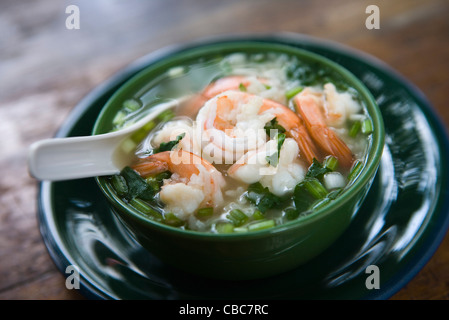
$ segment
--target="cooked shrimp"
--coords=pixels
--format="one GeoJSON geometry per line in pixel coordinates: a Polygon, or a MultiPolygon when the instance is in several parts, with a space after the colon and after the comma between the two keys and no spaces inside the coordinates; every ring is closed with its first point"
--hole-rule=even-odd
{"type": "Polygon", "coordinates": [[[138,163],[131,167],[145,177],[166,171],[170,171],[173,175],[168,179],[164,180],[164,183],[159,194],[161,200],[166,206],[168,210],[184,220],[199,208],[208,207],[216,207],[222,204],[223,200],[222,189],[225,184],[222,174],[210,163],[196,155],[182,150],[166,151],[154,154],[148,157],[140,159],[138,163]]]}
{"type": "Polygon", "coordinates": [[[346,168],[350,167],[354,160],[352,152],[344,142],[337,136],[335,132],[326,125],[325,117],[320,109],[319,101],[317,97],[308,90],[304,90],[293,98],[298,112],[301,116],[307,129],[315,142],[327,155],[332,155],[336,157],[341,165],[346,168]]]}
{"type": "Polygon", "coordinates": [[[264,100],[259,97],[250,95],[246,93],[237,91],[228,91],[209,100],[199,112],[197,118],[197,133],[202,144],[203,157],[211,162],[219,164],[232,164],[250,150],[254,150],[265,144],[267,138],[264,128],[265,124],[271,120],[274,116],[269,114],[260,114],[259,112],[264,100]]]}
{"type": "Polygon", "coordinates": [[[245,88],[250,84],[250,80],[247,77],[235,75],[236,76],[231,76],[220,78],[206,86],[202,92],[196,95],[180,110],[182,115],[192,116],[196,115],[199,109],[210,99],[219,94],[229,90],[239,90],[240,86],[244,86],[245,88]]]}
{"type": "Polygon", "coordinates": [[[272,90],[268,84],[268,79],[260,78],[253,76],[234,75],[220,78],[206,86],[202,92],[194,97],[193,99],[180,110],[182,115],[194,116],[203,105],[210,99],[226,91],[233,90],[240,91],[241,89],[250,93],[259,95],[265,98],[269,98],[280,103],[285,103],[285,94],[274,88],[272,90]]]}
{"type": "Polygon", "coordinates": [[[204,130],[203,140],[207,143],[203,150],[206,158],[210,157],[212,161],[219,161],[223,158],[228,163],[233,163],[247,152],[258,148],[266,142],[266,137],[264,129],[265,124],[275,118],[282,127],[286,129],[287,136],[292,137],[298,145],[301,154],[310,165],[314,158],[318,158],[318,152],[302,121],[296,113],[285,106],[269,99],[264,99],[246,92],[228,91],[215,97],[207,102],[198,115],[197,122],[200,126],[199,131],[204,130]]]}
{"type": "Polygon", "coordinates": [[[215,81],[210,84],[203,90],[202,95],[207,100],[219,94],[229,90],[238,90],[242,85],[246,89],[251,83],[251,78],[244,76],[235,75],[221,78],[215,81]]]}

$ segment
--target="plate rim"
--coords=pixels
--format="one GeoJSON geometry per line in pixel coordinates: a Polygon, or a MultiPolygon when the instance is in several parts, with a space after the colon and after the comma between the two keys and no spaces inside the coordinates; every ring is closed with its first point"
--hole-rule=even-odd
{"type": "MultiPolygon", "coordinates": [[[[113,87],[118,86],[147,65],[154,62],[168,54],[189,48],[210,43],[226,41],[249,40],[275,41],[284,44],[299,45],[303,42],[315,45],[325,49],[331,48],[339,53],[343,53],[353,59],[362,60],[387,74],[401,84],[419,103],[419,107],[423,111],[433,130],[443,134],[437,135],[438,141],[438,149],[442,158],[448,158],[449,146],[448,130],[439,117],[436,110],[421,90],[397,71],[381,60],[364,52],[334,41],[291,32],[280,32],[276,33],[262,33],[230,34],[218,36],[205,37],[187,42],[179,42],[151,52],[132,62],[111,76],[93,89],[73,108],[57,131],[55,137],[66,137],[75,124],[97,99],[113,87]]],[[[414,257],[407,263],[408,271],[400,276],[395,274],[382,286],[387,289],[367,295],[365,299],[383,300],[388,299],[398,292],[416,276],[434,255],[440,246],[449,229],[449,215],[445,215],[436,234],[430,239],[425,240],[420,251],[425,251],[418,258],[414,257]]],[[[39,229],[45,245],[49,254],[59,271],[64,275],[67,266],[72,264],[70,260],[70,254],[63,249],[59,236],[55,238],[55,227],[53,223],[48,217],[48,210],[52,210],[49,194],[51,190],[52,182],[42,180],[38,184],[37,205],[37,213],[39,229]]],[[[80,292],[86,299],[114,299],[114,297],[93,285],[80,273],[80,292]]],[[[449,192],[448,188],[440,190],[440,197],[444,196],[439,209],[434,209],[443,212],[449,212],[449,192]]],[[[446,180],[448,176],[446,167],[446,180]]]]}

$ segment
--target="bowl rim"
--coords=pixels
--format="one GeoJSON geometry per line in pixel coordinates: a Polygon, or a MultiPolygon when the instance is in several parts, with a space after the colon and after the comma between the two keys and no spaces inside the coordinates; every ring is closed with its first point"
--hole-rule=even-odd
{"type": "Polygon", "coordinates": [[[344,81],[357,91],[368,112],[373,123],[374,130],[372,134],[370,151],[367,155],[363,168],[354,181],[346,190],[329,204],[309,214],[267,229],[248,232],[221,234],[201,231],[187,230],[157,222],[145,217],[135,209],[126,204],[111,188],[105,181],[104,177],[94,177],[97,183],[103,193],[122,214],[124,213],[135,221],[144,224],[146,228],[151,228],[159,231],[172,233],[178,236],[201,238],[230,240],[230,241],[260,237],[302,227],[315,221],[320,220],[331,214],[337,209],[341,207],[355,195],[359,193],[374,177],[379,166],[385,143],[385,130],[381,112],[373,96],[360,79],[338,63],[314,52],[271,40],[267,41],[240,38],[228,40],[213,40],[188,45],[180,46],[174,50],[168,50],[125,82],[108,100],[97,117],[92,131],[92,135],[98,134],[102,120],[111,107],[120,96],[125,94],[137,83],[159,68],[167,70],[170,64],[178,60],[186,60],[186,53],[189,58],[202,52],[208,54],[225,49],[235,52],[262,48],[266,51],[286,52],[299,57],[313,60],[328,67],[342,77],[344,81]]]}

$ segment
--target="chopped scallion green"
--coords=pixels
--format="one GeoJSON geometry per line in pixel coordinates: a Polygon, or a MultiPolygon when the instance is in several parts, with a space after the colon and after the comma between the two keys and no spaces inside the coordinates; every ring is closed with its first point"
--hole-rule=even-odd
{"type": "Polygon", "coordinates": [[[274,220],[265,220],[258,222],[248,225],[248,230],[251,231],[255,231],[262,230],[274,227],[276,224],[274,220]]]}
{"type": "Polygon", "coordinates": [[[325,158],[323,166],[331,171],[335,171],[338,165],[338,159],[336,157],[332,156],[329,156],[325,158]]]}
{"type": "Polygon", "coordinates": [[[259,210],[255,210],[252,216],[253,219],[256,220],[260,220],[265,218],[264,214],[259,210]]]}
{"type": "Polygon", "coordinates": [[[288,100],[292,98],[302,91],[303,89],[303,87],[299,86],[297,87],[295,87],[289,90],[285,93],[285,95],[288,100]]]}
{"type": "Polygon", "coordinates": [[[240,82],[239,86],[239,90],[243,92],[246,92],[247,90],[247,89],[242,82],[241,84],[240,82]]]}
{"type": "Polygon", "coordinates": [[[359,132],[361,128],[361,122],[359,121],[355,121],[352,125],[349,131],[349,136],[354,138],[359,132]]]}
{"type": "Polygon", "coordinates": [[[170,109],[164,111],[157,116],[157,119],[162,122],[165,122],[171,120],[174,116],[175,118],[175,113],[170,109]]]}
{"type": "Polygon", "coordinates": [[[197,210],[196,215],[199,218],[207,218],[212,216],[214,211],[214,208],[212,207],[204,207],[206,208],[201,208],[197,210]]]}
{"type": "Polygon", "coordinates": [[[171,226],[175,227],[179,227],[183,225],[184,225],[185,222],[178,217],[173,213],[169,212],[164,215],[164,223],[171,226]]]}
{"type": "Polygon", "coordinates": [[[361,129],[362,133],[367,135],[373,132],[373,129],[372,124],[370,119],[366,118],[367,119],[364,119],[361,125],[361,129]]]}
{"type": "Polygon", "coordinates": [[[362,162],[358,160],[356,160],[353,165],[348,176],[348,181],[352,181],[353,180],[357,177],[361,170],[363,166],[362,162]]]}
{"type": "Polygon", "coordinates": [[[227,216],[228,219],[232,222],[234,226],[238,227],[242,225],[248,221],[248,216],[242,211],[238,209],[232,209],[227,216]]]}
{"type": "Polygon", "coordinates": [[[122,111],[119,111],[114,117],[112,122],[114,126],[118,126],[119,127],[123,125],[125,121],[126,117],[126,113],[122,111]]]}
{"type": "Polygon", "coordinates": [[[130,100],[126,100],[123,104],[124,109],[128,111],[128,112],[132,112],[136,111],[141,107],[138,101],[137,101],[133,99],[128,99],[130,100]]]}
{"type": "Polygon", "coordinates": [[[131,200],[130,199],[129,204],[140,212],[144,214],[150,218],[158,221],[162,221],[164,219],[163,218],[162,214],[152,208],[149,204],[142,200],[137,198],[135,198],[131,200]]]}
{"type": "Polygon", "coordinates": [[[328,192],[325,187],[321,184],[319,180],[315,178],[308,178],[303,181],[305,187],[310,194],[316,199],[321,199],[325,197],[328,193],[328,192]]]}
{"type": "Polygon", "coordinates": [[[115,175],[111,177],[111,182],[113,187],[119,196],[125,196],[128,192],[128,186],[124,177],[120,175],[115,175]]]}
{"type": "Polygon", "coordinates": [[[217,223],[217,225],[215,227],[216,231],[221,234],[224,234],[233,233],[234,229],[234,225],[232,223],[228,223],[220,222],[222,223],[217,223]]]}

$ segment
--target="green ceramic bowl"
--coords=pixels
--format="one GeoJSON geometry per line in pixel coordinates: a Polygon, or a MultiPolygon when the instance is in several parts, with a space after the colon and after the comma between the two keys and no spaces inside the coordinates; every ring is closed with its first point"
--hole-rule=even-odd
{"type": "Polygon", "coordinates": [[[134,238],[145,248],[165,263],[186,271],[207,277],[232,280],[257,279],[281,273],[292,269],[308,261],[328,248],[347,228],[367,194],[379,165],[384,145],[384,128],[381,114],[371,94],[357,78],[338,64],[315,54],[289,46],[272,43],[252,41],[228,41],[220,43],[206,43],[193,47],[184,48],[161,57],[158,61],[152,64],[125,83],[110,99],[104,107],[95,124],[93,135],[109,132],[112,127],[112,120],[124,101],[132,97],[169,68],[201,58],[207,59],[234,52],[281,52],[296,56],[301,60],[323,66],[337,75],[344,83],[358,91],[359,97],[365,105],[372,120],[374,130],[372,135],[370,150],[363,168],[355,182],[333,202],[309,215],[269,229],[244,233],[216,234],[184,230],[156,222],[145,217],[119,198],[105,177],[97,177],[97,183],[109,202],[114,212],[134,238]]]}

